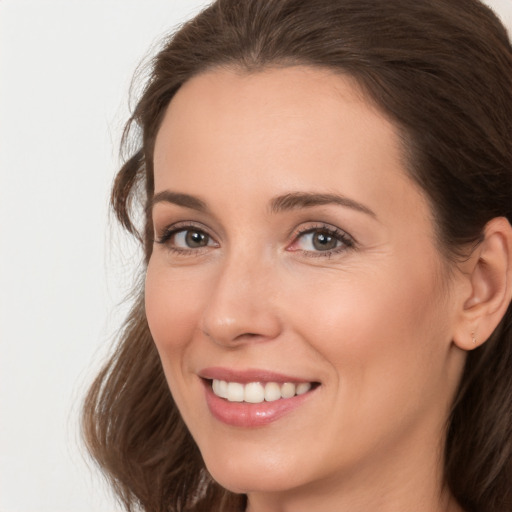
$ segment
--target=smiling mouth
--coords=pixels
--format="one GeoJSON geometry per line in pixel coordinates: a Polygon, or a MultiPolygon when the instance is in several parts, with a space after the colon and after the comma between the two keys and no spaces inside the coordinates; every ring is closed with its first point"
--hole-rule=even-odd
{"type": "Polygon", "coordinates": [[[273,402],[279,400],[286,400],[307,393],[319,385],[319,383],[309,382],[303,382],[299,383],[287,382],[282,383],[276,382],[250,382],[246,383],[232,382],[216,379],[211,379],[210,383],[213,393],[218,397],[224,399],[229,402],[243,402],[255,404],[266,402],[273,402]]]}

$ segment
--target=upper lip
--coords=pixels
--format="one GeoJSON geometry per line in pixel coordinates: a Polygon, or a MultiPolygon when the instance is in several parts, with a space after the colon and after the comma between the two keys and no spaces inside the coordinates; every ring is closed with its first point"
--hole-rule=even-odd
{"type": "Polygon", "coordinates": [[[211,380],[215,379],[231,382],[236,382],[244,384],[251,382],[273,382],[282,383],[289,382],[293,383],[314,382],[309,379],[289,375],[264,369],[250,369],[242,370],[220,367],[207,367],[198,372],[198,374],[201,378],[211,380]]]}

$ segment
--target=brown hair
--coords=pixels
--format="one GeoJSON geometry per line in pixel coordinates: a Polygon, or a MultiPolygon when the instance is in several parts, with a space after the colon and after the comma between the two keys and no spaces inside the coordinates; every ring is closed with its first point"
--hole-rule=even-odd
{"type": "MultiPolygon", "coordinates": [[[[165,109],[180,86],[192,77],[213,67],[230,66],[250,72],[269,66],[302,64],[323,67],[353,76],[365,92],[400,127],[407,153],[409,172],[429,197],[436,222],[441,249],[454,260],[465,244],[479,242],[486,222],[501,215],[512,221],[512,49],[506,31],[492,11],[477,0],[218,0],[172,35],[154,59],[150,77],[125,131],[125,144],[129,139],[130,127],[139,129],[139,144],[118,173],[112,193],[112,205],[121,223],[143,243],[147,263],[152,251],[152,219],[144,212],[144,227],[138,231],[132,222],[134,198],[145,203],[153,194],[153,144],[165,109]]],[[[138,507],[153,512],[192,510],[243,510],[245,497],[226,492],[211,479],[171,397],[145,318],[142,289],[121,333],[118,346],[88,392],[83,413],[84,434],[89,450],[108,476],[128,511],[138,507]]],[[[479,348],[470,352],[449,421],[445,455],[445,480],[464,510],[483,512],[512,511],[512,310],[511,306],[491,338],[479,348]]]]}

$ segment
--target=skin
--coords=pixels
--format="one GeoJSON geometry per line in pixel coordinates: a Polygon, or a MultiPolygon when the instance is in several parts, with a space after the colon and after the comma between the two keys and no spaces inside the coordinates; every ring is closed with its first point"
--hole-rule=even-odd
{"type": "Polygon", "coordinates": [[[159,200],[152,209],[157,242],[170,227],[181,231],[163,243],[156,242],[147,270],[146,293],[147,318],[172,394],[213,478],[228,489],[249,494],[249,512],[269,511],[434,512],[461,510],[443,486],[442,465],[445,424],[466,356],[453,340],[461,329],[460,297],[468,293],[468,284],[459,273],[450,273],[436,243],[429,205],[418,187],[407,177],[396,127],[369,102],[350,79],[322,70],[299,66],[247,74],[228,69],[210,71],[188,81],[171,101],[157,137],[154,155],[155,195],[166,190],[199,198],[207,207],[203,210],[159,200]],[[308,400],[295,410],[264,427],[242,428],[223,424],[209,413],[199,372],[210,365],[239,369],[262,368],[321,383],[308,400]],[[341,194],[372,212],[334,203],[274,211],[268,206],[275,197],[295,193],[341,194]],[[340,244],[329,254],[312,244],[312,233],[321,233],[325,226],[346,232],[353,242],[340,244]],[[204,247],[188,247],[184,237],[186,228],[207,234],[204,247]]]}

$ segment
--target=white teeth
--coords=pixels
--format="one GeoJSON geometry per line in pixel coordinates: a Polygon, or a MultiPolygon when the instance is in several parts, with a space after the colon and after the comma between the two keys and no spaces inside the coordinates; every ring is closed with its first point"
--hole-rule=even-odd
{"type": "Polygon", "coordinates": [[[227,398],[227,382],[225,381],[217,380],[213,380],[212,385],[213,390],[216,395],[222,398],[227,398]]]}
{"type": "Polygon", "coordinates": [[[268,401],[273,401],[277,400],[281,398],[281,392],[280,387],[277,383],[273,382],[270,382],[265,385],[265,400],[268,401]]]}
{"type": "Polygon", "coordinates": [[[240,402],[244,401],[244,385],[240,383],[234,382],[229,382],[227,385],[227,390],[226,397],[228,401],[233,402],[240,402]]]}
{"type": "Polygon", "coordinates": [[[244,401],[250,403],[260,403],[264,401],[264,387],[258,382],[251,383],[245,384],[244,401]]]}
{"type": "Polygon", "coordinates": [[[228,386],[226,381],[219,381],[219,392],[218,396],[219,396],[223,398],[227,398],[227,392],[228,386]]]}
{"type": "Polygon", "coordinates": [[[290,398],[294,396],[295,396],[296,387],[295,384],[291,383],[285,383],[281,385],[281,392],[282,398],[290,398]]]}
{"type": "Polygon", "coordinates": [[[307,382],[296,384],[288,382],[288,383],[267,382],[265,385],[259,382],[251,382],[244,385],[240,383],[223,381],[224,380],[213,379],[212,384],[212,389],[215,395],[226,399],[231,402],[261,403],[264,401],[272,401],[290,398],[296,395],[301,395],[308,392],[312,387],[311,383],[307,382]]]}
{"type": "Polygon", "coordinates": [[[296,386],[296,394],[299,395],[307,393],[311,388],[311,384],[309,383],[301,383],[296,386]]]}

